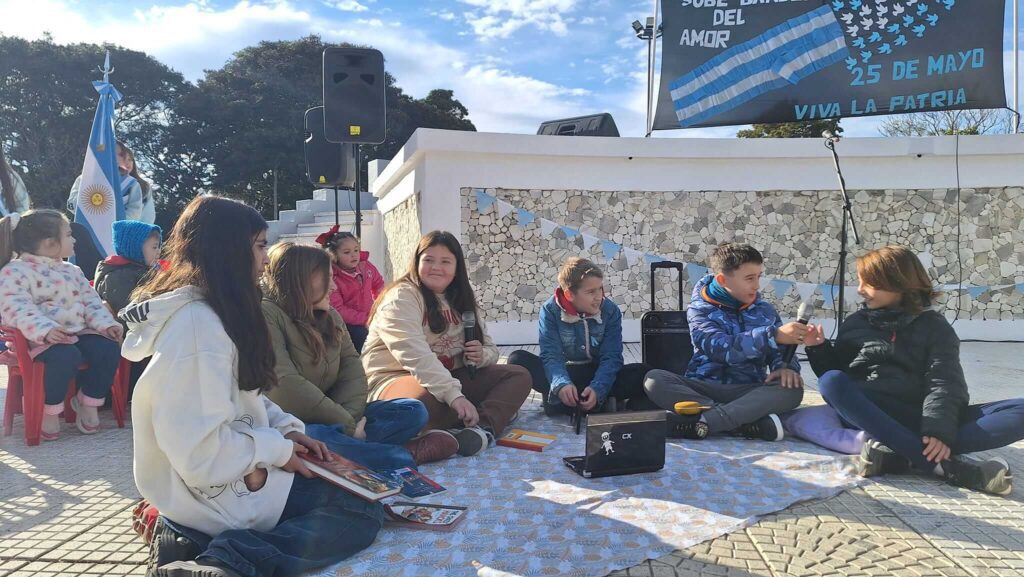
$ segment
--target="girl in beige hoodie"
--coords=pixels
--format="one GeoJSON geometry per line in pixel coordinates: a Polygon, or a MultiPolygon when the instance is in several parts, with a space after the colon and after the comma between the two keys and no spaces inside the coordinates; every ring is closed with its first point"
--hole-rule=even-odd
{"type": "Polygon", "coordinates": [[[459,441],[459,454],[466,456],[478,454],[488,447],[512,419],[530,392],[532,382],[528,371],[518,366],[498,365],[499,351],[488,335],[469,280],[462,248],[455,236],[445,231],[432,231],[420,240],[408,272],[382,294],[371,311],[368,337],[363,349],[362,361],[370,387],[369,401],[403,398],[419,399],[427,408],[430,418],[425,428],[447,428],[459,441]],[[471,338],[467,340],[464,321],[468,313],[474,316],[476,325],[471,338]]]}

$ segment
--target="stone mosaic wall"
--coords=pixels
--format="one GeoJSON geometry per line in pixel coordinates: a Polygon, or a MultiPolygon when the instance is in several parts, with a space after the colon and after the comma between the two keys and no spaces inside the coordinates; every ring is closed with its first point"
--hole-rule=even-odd
{"type": "Polygon", "coordinates": [[[390,211],[382,215],[385,239],[384,277],[386,281],[390,282],[407,271],[410,257],[414,254],[418,242],[421,237],[421,231],[419,207],[419,194],[414,194],[390,211]]]}
{"type": "MultiPolygon", "coordinates": [[[[567,238],[559,228],[547,236],[541,231],[540,217],[602,239],[674,260],[705,264],[709,249],[723,241],[744,241],[760,249],[766,257],[766,275],[795,282],[829,283],[836,273],[841,206],[836,191],[798,191],[740,192],[725,191],[667,192],[485,189],[488,194],[537,215],[538,219],[522,228],[514,210],[499,220],[496,206],[478,213],[474,188],[461,189],[463,237],[471,278],[482,301],[490,303],[487,320],[534,320],[556,284],[559,265],[569,255],[587,256],[605,268],[606,290],[628,318],[638,318],[650,307],[649,266],[643,259],[630,266],[622,253],[610,264],[603,255],[600,242],[584,251],[582,237],[567,238]]],[[[929,271],[938,285],[958,283],[956,189],[850,191],[863,242],[860,248],[851,243],[846,285],[856,285],[853,255],[889,244],[902,244],[933,257],[929,271]]],[[[961,189],[961,248],[964,287],[1024,283],[1024,197],[1023,188],[961,189]]],[[[937,307],[953,319],[959,294],[959,318],[982,320],[1024,319],[1024,295],[1012,287],[971,297],[966,292],[943,295],[937,307]]],[[[659,309],[676,307],[676,280],[661,270],[656,283],[659,309]]],[[[779,300],[770,286],[762,286],[763,295],[779,309],[783,317],[794,316],[800,299],[795,288],[779,300]]],[[[814,295],[820,318],[828,316],[820,292],[814,295]]],[[[688,303],[691,284],[686,283],[684,301],[688,303]]]]}

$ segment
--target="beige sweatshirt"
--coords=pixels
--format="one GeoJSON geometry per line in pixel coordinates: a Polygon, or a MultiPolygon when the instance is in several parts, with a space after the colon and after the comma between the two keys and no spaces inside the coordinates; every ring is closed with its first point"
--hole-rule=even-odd
{"type": "MultiPolygon", "coordinates": [[[[412,375],[438,400],[447,404],[462,396],[461,384],[450,372],[463,366],[464,332],[461,320],[453,313],[443,295],[438,295],[442,313],[448,322],[446,330],[440,334],[434,334],[427,323],[426,306],[419,289],[411,283],[406,282],[394,287],[385,294],[369,326],[369,333],[363,349],[361,360],[368,379],[370,401],[377,400],[384,387],[397,378],[412,375]]],[[[481,313],[477,311],[477,322],[484,336],[483,362],[479,366],[495,365],[499,357],[498,349],[488,334],[481,313]]]]}

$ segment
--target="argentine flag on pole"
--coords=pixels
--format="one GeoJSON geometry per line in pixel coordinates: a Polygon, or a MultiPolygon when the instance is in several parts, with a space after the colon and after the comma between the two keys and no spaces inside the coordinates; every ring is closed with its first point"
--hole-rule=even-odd
{"type": "Polygon", "coordinates": [[[126,218],[121,192],[121,180],[116,155],[116,141],[113,122],[114,106],[123,96],[107,81],[95,81],[93,85],[99,94],[99,100],[85,157],[77,202],[75,222],[81,224],[89,231],[102,258],[114,254],[111,223],[126,218]]]}

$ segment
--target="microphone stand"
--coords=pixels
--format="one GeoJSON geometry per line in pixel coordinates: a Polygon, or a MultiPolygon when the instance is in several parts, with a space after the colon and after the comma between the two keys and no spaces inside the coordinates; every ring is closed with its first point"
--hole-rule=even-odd
{"type": "Polygon", "coordinates": [[[846,187],[835,145],[838,138],[834,137],[826,137],[824,145],[831,151],[843,199],[842,219],[840,237],[840,256],[838,277],[839,281],[839,291],[837,307],[837,317],[836,330],[841,325],[844,319],[845,295],[845,283],[846,265],[848,253],[847,247],[848,241],[848,221],[852,229],[855,243],[860,245],[861,243],[852,210],[851,202],[846,187]]]}

